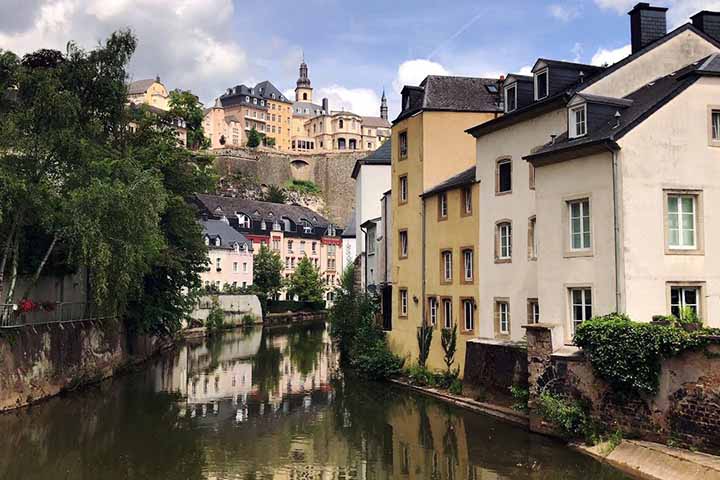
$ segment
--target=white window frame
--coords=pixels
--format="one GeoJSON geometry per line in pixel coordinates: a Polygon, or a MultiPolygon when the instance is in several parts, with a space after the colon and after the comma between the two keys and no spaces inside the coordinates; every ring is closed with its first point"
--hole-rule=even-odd
{"type": "Polygon", "coordinates": [[[570,250],[574,252],[591,250],[592,246],[592,221],[591,214],[592,210],[589,198],[580,198],[567,201],[567,208],[569,236],[569,244],[570,250]],[[578,233],[573,230],[573,219],[580,219],[580,229],[578,233]],[[573,205],[579,205],[579,217],[573,216],[573,205]],[[575,247],[573,240],[576,235],[579,235],[580,241],[580,247],[575,247]],[[584,223],[587,218],[587,225],[584,223]],[[586,234],[587,236],[587,245],[586,242],[586,234]]]}
{"type": "Polygon", "coordinates": [[[668,248],[671,250],[694,250],[698,249],[698,214],[698,206],[697,195],[676,193],[667,193],[668,231],[668,248]],[[692,244],[685,244],[683,234],[687,229],[682,227],[682,216],[692,214],[692,231],[693,237],[692,244]],[[677,229],[678,243],[673,246],[671,232],[670,219],[672,215],[677,215],[677,229]],[[685,212],[682,207],[682,200],[688,198],[692,201],[692,212],[685,212]],[[672,198],[677,199],[677,204],[678,208],[675,212],[671,211],[670,203],[672,198]]]}
{"type": "Polygon", "coordinates": [[[470,249],[464,249],[463,252],[464,280],[467,282],[473,281],[474,277],[474,251],[470,249]]]}
{"type": "Polygon", "coordinates": [[[400,247],[400,255],[403,259],[404,258],[408,256],[408,232],[406,231],[401,231],[400,233],[399,231],[400,247]]]}
{"type": "Polygon", "coordinates": [[[408,314],[408,293],[407,289],[400,289],[400,315],[403,316],[407,316],[408,314]]]}
{"type": "Polygon", "coordinates": [[[472,187],[467,187],[463,189],[464,203],[464,213],[467,214],[471,214],[472,212],[472,187]]]}
{"type": "Polygon", "coordinates": [[[448,214],[448,204],[447,193],[443,192],[439,194],[439,216],[442,218],[447,218],[448,214]]]}
{"type": "Polygon", "coordinates": [[[504,90],[505,112],[508,113],[515,111],[518,107],[517,102],[517,81],[505,87],[504,90]],[[509,96],[508,94],[510,90],[513,90],[514,108],[510,109],[508,100],[509,96]]]}
{"type": "Polygon", "coordinates": [[[452,266],[452,251],[448,250],[442,252],[443,266],[443,278],[444,282],[452,282],[453,271],[452,266]]]}
{"type": "Polygon", "coordinates": [[[535,100],[541,100],[549,96],[549,68],[546,67],[535,74],[534,77],[535,100]],[[544,74],[546,75],[545,80],[546,92],[544,96],[542,97],[539,96],[538,84],[539,77],[544,74]]]}
{"type": "Polygon", "coordinates": [[[237,262],[233,262],[233,273],[238,273],[239,271],[239,263],[237,262]]]}
{"type": "Polygon", "coordinates": [[[582,287],[572,287],[568,288],[569,313],[571,332],[572,336],[574,336],[577,326],[583,322],[589,320],[593,317],[593,296],[592,288],[587,286],[582,287]],[[575,313],[575,307],[578,306],[581,308],[581,313],[580,318],[576,318],[575,313]],[[579,303],[575,301],[575,293],[580,293],[579,303]],[[588,306],[590,310],[590,314],[588,316],[588,306]]]}
{"type": "Polygon", "coordinates": [[[702,318],[702,300],[701,296],[702,292],[702,287],[699,285],[670,285],[669,300],[670,298],[670,313],[672,314],[673,306],[677,305],[678,309],[678,313],[681,313],[684,307],[695,307],[695,311],[698,318],[702,318]],[[696,298],[696,304],[688,304],[686,298],[686,292],[694,289],[696,298]],[[679,303],[675,304],[672,303],[672,290],[675,289],[679,290],[679,296],[678,294],[679,303]]]}
{"type": "Polygon", "coordinates": [[[587,117],[587,104],[582,104],[568,109],[569,138],[580,138],[588,134],[587,117]],[[582,121],[578,122],[576,115],[578,112],[582,112],[582,121]],[[581,124],[582,128],[578,128],[581,124]]]}
{"type": "Polygon", "coordinates": [[[403,175],[399,177],[400,202],[404,203],[408,201],[408,177],[407,175],[403,175]]]}
{"type": "Polygon", "coordinates": [[[469,299],[462,299],[463,312],[464,330],[466,331],[470,331],[474,330],[474,304],[473,300],[469,299]],[[467,324],[469,320],[469,325],[467,324]]]}
{"type": "Polygon", "coordinates": [[[503,260],[507,260],[512,258],[512,224],[509,222],[503,222],[497,225],[498,231],[498,259],[503,260]],[[506,239],[508,243],[503,244],[504,239],[506,239]]]}
{"type": "Polygon", "coordinates": [[[501,334],[506,334],[506,335],[510,333],[510,324],[509,305],[509,301],[497,301],[496,304],[498,312],[498,323],[501,334]]]}
{"type": "Polygon", "coordinates": [[[437,317],[439,312],[438,303],[437,297],[429,297],[428,302],[429,315],[430,325],[434,327],[437,323],[437,317]]]}
{"type": "Polygon", "coordinates": [[[447,329],[451,329],[453,324],[452,305],[452,299],[448,298],[442,299],[443,313],[443,327],[447,329]]]}
{"type": "Polygon", "coordinates": [[[531,320],[533,324],[537,324],[540,323],[540,316],[539,301],[537,300],[532,300],[531,302],[530,300],[531,316],[531,320]]]}

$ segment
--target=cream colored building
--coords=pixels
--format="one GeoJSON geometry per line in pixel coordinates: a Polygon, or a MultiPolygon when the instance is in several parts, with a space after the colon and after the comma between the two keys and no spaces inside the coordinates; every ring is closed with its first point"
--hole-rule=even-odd
{"type": "Polygon", "coordinates": [[[208,248],[208,269],[200,275],[202,285],[207,288],[212,287],[220,292],[226,284],[233,287],[247,287],[253,284],[253,246],[251,241],[223,221],[210,219],[200,221],[203,228],[203,235],[204,241],[208,248]]]}
{"type": "MultiPolygon", "coordinates": [[[[476,233],[472,231],[471,224],[454,218],[459,211],[459,203],[455,202],[452,221],[448,222],[458,228],[462,225],[468,227],[467,239],[465,233],[452,240],[453,231],[438,225],[424,224],[423,219],[436,215],[435,211],[422,212],[433,200],[420,197],[443,182],[473,166],[476,160],[473,138],[465,133],[466,128],[494,119],[501,113],[496,79],[429,76],[418,86],[406,86],[402,92],[403,111],[393,123],[392,136],[392,226],[393,230],[392,277],[393,287],[391,324],[388,338],[394,351],[415,361],[418,351],[416,332],[426,316],[426,295],[441,295],[452,298],[452,325],[457,321],[462,296],[467,296],[467,286],[458,282],[452,285],[428,284],[427,269],[438,272],[440,248],[460,249],[461,245],[454,242],[462,240],[464,246],[474,245],[476,233]],[[430,257],[426,257],[426,245],[435,245],[430,257]]],[[[485,209],[481,202],[476,207],[478,212],[485,209]]],[[[439,367],[433,356],[432,367],[439,367]]],[[[439,345],[439,333],[434,341],[439,345]]]]}
{"type": "Polygon", "coordinates": [[[505,116],[469,129],[476,140],[477,170],[482,210],[479,229],[479,336],[519,341],[524,335],[523,324],[538,322],[556,325],[560,337],[570,343],[576,326],[591,317],[617,311],[626,313],[635,321],[650,321],[654,315],[676,314],[683,305],[695,309],[708,326],[720,326],[720,302],[715,294],[720,285],[716,272],[720,269],[712,249],[720,232],[710,209],[720,188],[718,165],[720,158],[720,109],[715,99],[720,93],[720,43],[701,27],[720,19],[720,14],[705,11],[692,19],[698,26],[686,24],[666,34],[665,9],[639,4],[631,13],[633,54],[607,68],[541,59],[534,66],[531,77],[508,75],[503,88],[505,116]]]}
{"type": "Polygon", "coordinates": [[[135,105],[148,105],[167,112],[170,109],[169,104],[169,92],[158,76],[154,79],[145,79],[132,82],[128,85],[128,100],[135,105]]]}

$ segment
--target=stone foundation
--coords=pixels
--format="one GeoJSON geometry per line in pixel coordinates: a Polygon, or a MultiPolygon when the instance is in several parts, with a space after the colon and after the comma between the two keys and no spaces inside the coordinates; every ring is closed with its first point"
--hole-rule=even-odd
{"type": "Polygon", "coordinates": [[[522,388],[528,388],[528,351],[526,346],[517,342],[501,341],[489,339],[472,339],[467,342],[464,375],[464,389],[472,392],[482,390],[486,392],[508,396],[510,395],[510,386],[516,386],[522,388]]]}

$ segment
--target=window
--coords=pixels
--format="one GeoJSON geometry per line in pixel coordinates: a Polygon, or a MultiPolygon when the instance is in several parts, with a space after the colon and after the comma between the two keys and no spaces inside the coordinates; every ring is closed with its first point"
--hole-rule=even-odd
{"type": "Polygon", "coordinates": [[[452,316],[452,301],[449,297],[442,300],[443,310],[443,327],[447,329],[451,329],[453,325],[452,316]]]}
{"type": "Polygon", "coordinates": [[[501,222],[497,224],[496,231],[496,260],[509,261],[512,256],[512,227],[510,222],[501,222]]]}
{"type": "Polygon", "coordinates": [[[720,145],[720,109],[710,109],[710,144],[716,146],[720,145]]]}
{"type": "Polygon", "coordinates": [[[216,258],[216,269],[217,271],[221,271],[221,258],[216,258]]]}
{"type": "Polygon", "coordinates": [[[670,313],[676,317],[680,318],[684,308],[688,308],[694,311],[698,318],[700,317],[700,286],[671,286],[670,291],[670,313]]]}
{"type": "Polygon", "coordinates": [[[317,250],[317,242],[312,242],[311,245],[311,250],[312,254],[316,254],[317,250]]]}
{"type": "Polygon", "coordinates": [[[452,269],[452,251],[448,250],[441,252],[442,270],[442,275],[443,283],[451,283],[453,274],[452,269]]]}
{"type": "Polygon", "coordinates": [[[508,113],[513,111],[517,109],[517,85],[513,84],[505,88],[505,112],[508,113]]]}
{"type": "Polygon", "coordinates": [[[293,251],[293,242],[292,240],[288,240],[287,245],[287,251],[290,253],[294,252],[293,251]]]}
{"type": "Polygon", "coordinates": [[[399,258],[408,258],[408,234],[407,230],[400,230],[399,233],[399,258]]]}
{"type": "Polygon", "coordinates": [[[472,249],[464,249],[462,253],[463,259],[463,278],[465,282],[472,282],[474,279],[474,253],[472,249]]]}
{"type": "Polygon", "coordinates": [[[328,246],[327,252],[328,256],[333,257],[336,255],[336,245],[330,244],[328,246]]]}
{"type": "Polygon", "coordinates": [[[528,324],[536,324],[540,322],[540,313],[538,300],[536,298],[532,299],[528,299],[527,303],[528,307],[527,310],[528,316],[527,320],[528,324]]]}
{"type": "Polygon", "coordinates": [[[342,129],[344,128],[344,123],[343,119],[340,119],[339,122],[339,128],[342,129]]]}
{"type": "Polygon", "coordinates": [[[238,268],[239,266],[238,262],[233,262],[233,272],[236,273],[240,270],[238,268]]]}
{"type": "Polygon", "coordinates": [[[512,190],[512,164],[510,159],[502,159],[497,162],[496,169],[496,194],[510,193],[512,190]]]}
{"type": "Polygon", "coordinates": [[[400,303],[400,316],[406,317],[408,314],[408,293],[407,289],[400,289],[399,291],[400,303]]]}
{"type": "Polygon", "coordinates": [[[586,250],[591,248],[590,213],[590,206],[589,199],[585,199],[575,200],[568,202],[570,231],[570,244],[571,250],[586,250]]]}
{"type": "Polygon", "coordinates": [[[220,237],[216,237],[214,242],[215,246],[221,246],[221,241],[220,237]]]}
{"type": "Polygon", "coordinates": [[[399,132],[399,159],[403,159],[407,158],[408,154],[408,144],[407,131],[399,132]]]}
{"type": "Polygon", "coordinates": [[[305,249],[306,243],[305,241],[300,241],[300,253],[305,253],[305,249]]]}
{"type": "Polygon", "coordinates": [[[529,166],[529,187],[531,190],[535,190],[535,168],[532,164],[528,164],[529,166]]]}
{"type": "Polygon", "coordinates": [[[280,249],[280,239],[276,237],[275,236],[272,240],[272,247],[274,251],[279,251],[280,249]]]}
{"type": "Polygon", "coordinates": [[[439,219],[446,219],[448,214],[447,193],[443,192],[438,195],[438,213],[439,219]]]}
{"type": "Polygon", "coordinates": [[[468,215],[472,214],[472,187],[464,187],[463,190],[463,209],[462,211],[463,215],[468,215]]]}
{"type": "Polygon", "coordinates": [[[583,105],[569,109],[569,134],[570,138],[574,138],[581,137],[587,134],[586,105],[583,105]]]}
{"type": "Polygon", "coordinates": [[[242,214],[238,214],[239,226],[242,228],[250,229],[251,227],[251,221],[249,216],[242,214]]]}
{"type": "Polygon", "coordinates": [[[536,217],[534,216],[529,219],[528,226],[528,258],[531,260],[536,260],[538,250],[536,234],[536,217]]]}
{"type": "Polygon", "coordinates": [[[247,262],[243,262],[243,273],[247,273],[248,271],[248,264],[247,262]]]}
{"type": "Polygon", "coordinates": [[[367,252],[370,256],[375,253],[376,233],[376,227],[372,226],[367,229],[367,235],[366,233],[367,241],[367,252]]]}
{"type": "Polygon", "coordinates": [[[510,319],[509,302],[506,300],[496,300],[495,304],[495,308],[496,326],[498,332],[502,335],[510,335],[510,319]]]}
{"type": "Polygon", "coordinates": [[[542,99],[548,96],[549,88],[549,74],[547,68],[535,74],[535,99],[538,100],[542,99]]]}
{"type": "Polygon", "coordinates": [[[474,328],[474,301],[471,299],[464,299],[462,300],[464,331],[472,331],[474,328]]]}
{"type": "Polygon", "coordinates": [[[408,180],[407,175],[403,175],[399,177],[399,203],[406,203],[408,200],[408,180]]]}
{"type": "Polygon", "coordinates": [[[578,325],[583,322],[592,318],[592,294],[590,288],[573,288],[569,289],[570,295],[571,319],[572,323],[571,327],[573,336],[578,325]]]}
{"type": "Polygon", "coordinates": [[[438,312],[438,301],[436,297],[429,297],[428,302],[429,322],[431,326],[435,326],[437,324],[438,312]]]}
{"type": "Polygon", "coordinates": [[[669,248],[675,250],[692,250],[697,248],[696,222],[696,211],[697,209],[696,202],[697,195],[667,194],[668,242],[669,248]]]}

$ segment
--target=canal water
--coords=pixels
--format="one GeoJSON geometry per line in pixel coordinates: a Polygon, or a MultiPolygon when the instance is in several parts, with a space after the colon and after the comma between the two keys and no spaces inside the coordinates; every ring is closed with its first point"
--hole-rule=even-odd
{"type": "Polygon", "coordinates": [[[337,370],[337,356],[324,326],[275,331],[258,328],[227,333],[217,339],[191,341],[136,372],[29,408],[0,416],[0,479],[9,480],[232,479],[445,479],[584,479],[620,479],[626,477],[549,439],[481,415],[471,413],[389,385],[367,383],[343,374],[337,370]]]}

